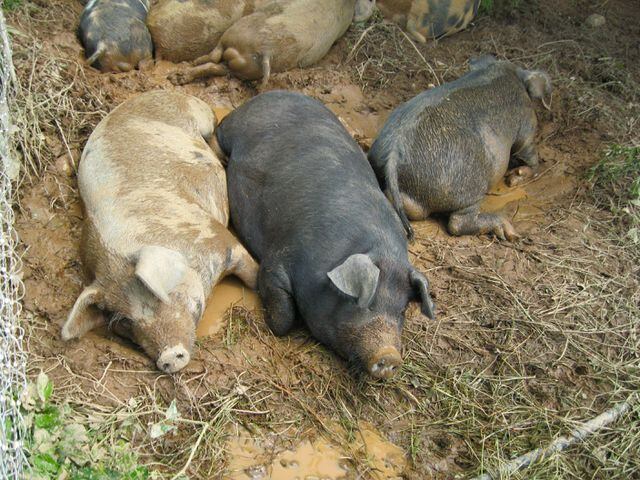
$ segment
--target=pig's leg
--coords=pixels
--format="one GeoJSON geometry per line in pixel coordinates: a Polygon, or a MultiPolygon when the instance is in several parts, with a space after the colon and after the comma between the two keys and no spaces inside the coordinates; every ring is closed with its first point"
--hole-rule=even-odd
{"type": "Polygon", "coordinates": [[[453,235],[476,235],[492,233],[502,240],[507,239],[511,241],[519,237],[509,221],[498,214],[484,213],[479,213],[479,204],[451,213],[449,220],[448,227],[449,232],[453,235]]]}
{"type": "Polygon", "coordinates": [[[186,69],[186,70],[171,73],[168,77],[172,84],[177,85],[184,85],[192,82],[198,79],[211,77],[212,76],[222,76],[227,74],[228,70],[226,66],[222,64],[210,63],[200,65],[186,69]]]}
{"type": "Polygon", "coordinates": [[[208,63],[219,63],[222,57],[223,51],[223,47],[219,45],[210,53],[197,58],[191,63],[195,66],[202,65],[208,63]]]}
{"type": "Polygon", "coordinates": [[[260,268],[258,275],[258,289],[265,311],[265,321],[273,333],[278,336],[282,336],[288,333],[295,323],[296,313],[295,303],[291,294],[291,287],[289,277],[281,266],[270,267],[263,264],[260,268]]]}
{"type": "Polygon", "coordinates": [[[255,290],[257,285],[258,265],[242,244],[236,241],[236,244],[231,249],[230,261],[225,274],[233,274],[242,280],[244,284],[250,288],[255,290]]]}
{"type": "Polygon", "coordinates": [[[410,241],[413,241],[414,237],[414,232],[410,223],[404,210],[404,199],[400,191],[398,180],[398,174],[397,170],[398,160],[398,156],[396,152],[392,150],[389,154],[386,162],[383,167],[384,177],[388,193],[391,199],[391,202],[399,217],[410,241]]]}
{"type": "Polygon", "coordinates": [[[520,132],[511,150],[513,155],[520,160],[526,165],[532,168],[537,167],[539,162],[537,150],[535,143],[535,134],[537,126],[537,120],[533,109],[521,129],[520,132]]]}

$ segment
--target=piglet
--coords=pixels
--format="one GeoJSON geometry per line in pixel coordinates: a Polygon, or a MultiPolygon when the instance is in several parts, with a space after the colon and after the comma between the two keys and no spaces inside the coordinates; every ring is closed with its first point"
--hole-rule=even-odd
{"type": "Polygon", "coordinates": [[[81,16],[79,28],[79,36],[84,47],[88,64],[96,67],[104,72],[125,72],[134,69],[142,62],[152,60],[153,46],[150,34],[145,23],[149,6],[149,0],[90,0],[86,5],[81,16]]]}
{"type": "Polygon", "coordinates": [[[414,236],[409,220],[421,220],[433,213],[442,212],[449,213],[448,231],[454,235],[466,235],[492,233],[500,238],[515,239],[517,234],[510,222],[498,214],[481,213],[478,208],[488,190],[504,176],[512,155],[531,168],[538,166],[538,156],[534,140],[537,122],[533,99],[541,99],[547,106],[552,89],[548,75],[542,72],[522,69],[507,61],[497,61],[493,56],[486,56],[471,62],[471,71],[459,79],[424,92],[398,107],[392,112],[369,151],[368,157],[384,189],[401,219],[410,238],[414,236]]]}
{"type": "Polygon", "coordinates": [[[225,170],[207,142],[214,141],[215,118],[211,108],[195,97],[167,91],[154,91],[140,95],[123,103],[100,122],[88,140],[79,163],[78,183],[85,210],[85,217],[80,249],[87,285],[77,299],[62,330],[63,340],[79,337],[99,325],[110,325],[116,332],[125,334],[141,346],[163,372],[172,373],[186,366],[192,355],[196,326],[203,314],[206,298],[220,278],[234,273],[252,288],[256,285],[257,264],[227,228],[229,214],[225,170]]]}
{"type": "Polygon", "coordinates": [[[373,377],[388,378],[396,372],[401,363],[401,334],[405,311],[410,301],[420,301],[424,315],[434,318],[434,308],[426,277],[409,263],[406,240],[400,221],[381,191],[363,152],[334,114],[319,102],[301,94],[282,91],[273,91],[256,96],[227,116],[217,130],[218,145],[228,158],[230,209],[233,226],[249,249],[261,262],[258,278],[258,290],[265,309],[266,323],[277,336],[286,334],[301,319],[316,338],[346,358],[360,363],[373,377]]]}
{"type": "Polygon", "coordinates": [[[249,80],[262,79],[262,87],[266,86],[271,72],[282,72],[293,68],[310,66],[325,56],[334,42],[344,34],[353,20],[360,21],[367,19],[372,14],[374,2],[370,0],[270,0],[264,2],[251,14],[240,19],[223,34],[218,44],[211,54],[194,60],[195,67],[173,73],[169,77],[172,83],[180,85],[214,75],[224,75],[229,71],[239,78],[249,80]]]}

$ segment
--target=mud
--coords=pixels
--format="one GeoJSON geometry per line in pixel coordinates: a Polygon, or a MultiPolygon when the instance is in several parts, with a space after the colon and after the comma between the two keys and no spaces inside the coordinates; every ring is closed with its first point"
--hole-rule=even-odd
{"type": "MultiPolygon", "coordinates": [[[[366,149],[394,107],[433,84],[454,79],[464,71],[469,57],[490,52],[551,73],[555,89],[551,112],[538,108],[540,165],[535,177],[509,189],[502,181],[485,199],[483,210],[504,212],[523,239],[519,243],[498,242],[489,236],[453,238],[447,234],[445,218],[437,217],[415,223],[416,241],[410,246],[411,262],[429,275],[438,309],[438,321],[429,323],[413,305],[406,311],[404,365],[400,377],[386,384],[371,382],[300,329],[285,338],[274,338],[263,323],[258,298],[233,277],[223,281],[210,297],[191,364],[177,377],[160,376],[151,361],[134,345],[102,328],[66,345],[59,340],[60,327],[84,284],[78,251],[83,214],[75,177],[79,156],[93,128],[104,114],[131,96],[156,88],[175,89],[197,96],[212,106],[218,119],[259,92],[255,84],[224,76],[176,88],[165,77],[179,66],[164,61],[147,70],[107,76],[85,66],[73,70],[83,53],[73,33],[83,6],[71,0],[54,0],[53,6],[30,2],[28,9],[8,16],[16,31],[14,60],[20,78],[48,74],[46,61],[29,64],[33,45],[41,45],[49,61],[66,66],[58,73],[68,79],[70,104],[60,115],[59,125],[43,125],[42,172],[22,184],[15,222],[24,247],[25,313],[31,375],[44,368],[56,384],[56,396],[73,395],[99,405],[122,407],[133,395],[167,404],[176,397],[180,413],[199,420],[211,418],[217,409],[216,395],[242,392],[226,446],[226,466],[196,455],[189,466],[189,478],[371,478],[447,479],[473,472],[485,447],[482,436],[505,428],[506,417],[491,425],[474,424],[465,431],[460,420],[474,405],[448,405],[448,385],[456,392],[472,376],[474,392],[500,378],[525,378],[539,411],[551,410],[569,418],[566,401],[580,391],[585,409],[600,402],[604,387],[574,372],[576,365],[591,364],[582,351],[570,349],[558,330],[535,329],[535,322],[524,322],[520,306],[526,301],[552,311],[547,261],[563,253],[588,261],[593,254],[586,248],[602,240],[602,235],[591,228],[581,207],[584,171],[598,159],[604,145],[626,139],[632,126],[623,115],[637,111],[637,98],[618,85],[625,77],[597,59],[611,58],[624,64],[632,85],[640,82],[640,50],[630,40],[639,36],[640,10],[632,0],[613,0],[598,7],[608,20],[602,32],[584,31],[581,22],[596,6],[587,1],[527,2],[522,11],[506,17],[479,17],[467,31],[416,48],[435,71],[393,67],[417,54],[401,35],[392,36],[387,28],[370,29],[366,35],[380,34],[362,53],[348,58],[367,27],[352,28],[317,66],[272,75],[269,87],[300,91],[324,102],[366,149]],[[501,280],[519,295],[517,301],[495,286],[501,280]],[[67,113],[83,115],[75,124],[67,113]],[[353,425],[349,432],[332,422],[353,425]]],[[[138,439],[154,466],[173,461],[169,477],[187,463],[192,446],[175,441],[162,446],[138,439]]],[[[630,266],[596,264],[605,278],[630,266]]],[[[491,418],[491,396],[483,397],[481,419],[491,418]]],[[[593,318],[610,314],[596,311],[593,318]]]]}
{"type": "MultiPolygon", "coordinates": [[[[351,451],[342,450],[340,446],[320,437],[311,440],[306,439],[290,448],[277,452],[272,440],[258,437],[242,428],[229,437],[226,444],[229,460],[227,471],[229,480],[259,480],[266,479],[289,480],[341,480],[354,478],[355,474],[349,462],[355,451],[367,458],[369,470],[367,478],[378,480],[392,479],[400,480],[407,463],[403,450],[385,439],[369,424],[362,422],[353,434],[353,438],[349,445],[351,451]]],[[[332,425],[331,429],[336,439],[347,434],[340,426],[332,425]]]]}

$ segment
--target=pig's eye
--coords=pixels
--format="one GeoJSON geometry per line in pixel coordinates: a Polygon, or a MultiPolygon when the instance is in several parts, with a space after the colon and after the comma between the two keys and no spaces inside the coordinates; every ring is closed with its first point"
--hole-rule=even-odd
{"type": "Polygon", "coordinates": [[[180,353],[175,356],[179,359],[183,359],[184,358],[184,354],[182,353],[180,353]]]}

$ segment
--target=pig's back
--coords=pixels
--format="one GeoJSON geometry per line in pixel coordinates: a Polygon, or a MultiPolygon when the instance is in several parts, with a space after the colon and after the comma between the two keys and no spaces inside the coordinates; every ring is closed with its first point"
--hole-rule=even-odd
{"type": "Polygon", "coordinates": [[[226,197],[226,176],[222,166],[202,137],[201,130],[213,132],[214,115],[201,105],[184,96],[162,95],[162,103],[158,95],[144,94],[132,101],[126,102],[115,110],[98,125],[87,142],[79,165],[78,180],[80,192],[87,214],[96,226],[106,244],[120,252],[134,249],[139,242],[148,243],[156,236],[170,234],[198,241],[205,241],[213,237],[212,218],[224,226],[228,221],[228,209],[226,197]]]}
{"type": "MultiPolygon", "coordinates": [[[[271,92],[255,98],[228,116],[218,129],[218,137],[224,151],[231,152],[228,169],[231,216],[236,230],[259,258],[264,258],[275,252],[287,252],[293,257],[300,253],[317,252],[319,258],[328,251],[339,252],[356,243],[365,251],[383,238],[389,231],[401,233],[399,222],[378,186],[373,172],[360,149],[334,115],[319,102],[299,94],[280,92],[271,92]],[[251,132],[249,138],[239,138],[237,132],[251,132]]],[[[320,259],[309,258],[310,263],[320,259]]]]}
{"type": "Polygon", "coordinates": [[[369,160],[380,177],[384,165],[393,151],[398,154],[398,179],[404,190],[427,207],[430,212],[451,211],[464,208],[480,200],[493,183],[503,174],[509,159],[510,149],[519,131],[521,118],[533,107],[524,87],[511,67],[504,64],[497,64],[485,69],[470,72],[461,78],[420,94],[399,107],[391,114],[369,152],[369,160]],[[416,181],[418,175],[422,180],[416,181]]]}

